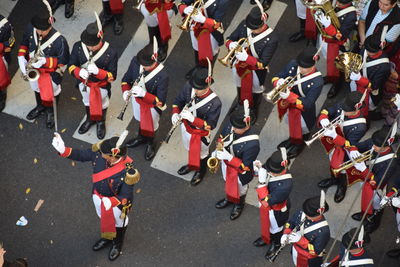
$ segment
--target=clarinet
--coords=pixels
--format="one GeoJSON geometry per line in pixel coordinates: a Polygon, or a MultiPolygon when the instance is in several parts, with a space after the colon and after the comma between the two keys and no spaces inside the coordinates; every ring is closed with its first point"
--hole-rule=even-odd
{"type": "MultiPolygon", "coordinates": [[[[132,90],[127,91],[129,92],[126,100],[125,101],[123,108],[122,108],[120,113],[117,118],[118,119],[122,121],[127,107],[129,104],[132,95],[133,95],[132,90]]],[[[135,86],[139,83],[142,78],[142,77],[144,74],[144,69],[139,75],[137,79],[134,81],[133,86],[135,86]]]]}
{"type": "MultiPolygon", "coordinates": [[[[279,249],[270,257],[268,259],[271,263],[275,261],[276,258],[280,253],[285,246],[289,244],[289,235],[287,235],[286,239],[283,245],[281,245],[279,249]]],[[[305,222],[307,218],[306,216],[299,224],[295,226],[295,227],[292,231],[292,233],[295,233],[299,231],[301,227],[305,222]]]]}

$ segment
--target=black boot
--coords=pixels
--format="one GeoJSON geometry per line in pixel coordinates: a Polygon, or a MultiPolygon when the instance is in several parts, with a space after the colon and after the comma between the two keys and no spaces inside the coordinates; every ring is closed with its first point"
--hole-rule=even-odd
{"type": "Polygon", "coordinates": [[[268,10],[270,7],[272,3],[272,0],[264,0],[262,4],[262,6],[264,10],[264,12],[268,10]]]}
{"type": "Polygon", "coordinates": [[[97,134],[98,139],[102,140],[105,136],[106,132],[105,122],[106,118],[107,109],[104,109],[103,112],[102,120],[97,122],[96,132],[97,134]]]}
{"type": "Polygon", "coordinates": [[[85,123],[84,121],[78,130],[79,135],[80,134],[84,134],[85,133],[89,130],[91,126],[95,124],[95,122],[90,120],[90,107],[86,106],[85,105],[86,113],[86,118],[85,123]]]}
{"type": "Polygon", "coordinates": [[[346,174],[340,174],[338,178],[337,177],[338,181],[337,189],[334,196],[334,200],[336,203],[340,203],[344,198],[346,194],[347,188],[347,179],[346,174]]]}
{"type": "Polygon", "coordinates": [[[98,251],[106,247],[111,244],[111,240],[102,238],[97,241],[96,242],[93,246],[92,248],[94,251],[98,251]]]}
{"type": "Polygon", "coordinates": [[[300,40],[305,38],[305,19],[300,19],[300,31],[293,34],[289,37],[289,41],[291,42],[295,42],[300,41],[300,40]]]}
{"type": "Polygon", "coordinates": [[[373,216],[368,217],[364,222],[364,228],[366,233],[371,233],[378,229],[379,228],[383,213],[383,210],[379,211],[381,212],[378,212],[373,216]]]}
{"type": "Polygon", "coordinates": [[[196,171],[193,176],[190,182],[191,185],[194,186],[200,183],[203,179],[206,173],[207,169],[207,161],[209,157],[205,157],[207,158],[201,160],[200,163],[200,170],[196,171]]]}
{"type": "Polygon", "coordinates": [[[266,244],[264,240],[263,241],[262,237],[260,237],[254,241],[253,244],[254,246],[258,247],[265,246],[266,244]]]}
{"type": "Polygon", "coordinates": [[[53,13],[55,13],[57,9],[58,9],[60,5],[64,4],[65,1],[63,0],[54,0],[50,2],[50,5],[53,13]]]}
{"type": "Polygon", "coordinates": [[[26,117],[28,120],[32,120],[36,118],[45,111],[45,108],[42,104],[41,97],[40,98],[40,93],[36,92],[35,93],[35,97],[37,105],[35,108],[30,111],[26,117]]]}
{"type": "Polygon", "coordinates": [[[155,155],[154,142],[154,137],[147,137],[147,145],[145,153],[145,159],[148,161],[152,159],[155,155]]]}
{"type": "Polygon", "coordinates": [[[326,189],[332,186],[333,185],[337,185],[338,183],[338,179],[332,176],[332,177],[322,180],[318,183],[318,187],[322,189],[326,189]]]}
{"type": "Polygon", "coordinates": [[[282,236],[283,232],[283,231],[273,234],[271,234],[271,241],[270,246],[269,246],[265,255],[265,259],[270,260],[270,259],[274,254],[281,246],[280,240],[282,236]]]}
{"type": "Polygon", "coordinates": [[[192,171],[189,167],[188,165],[185,165],[181,167],[177,172],[179,175],[183,175],[187,174],[192,171]]]}
{"type": "Polygon", "coordinates": [[[53,107],[47,107],[46,110],[47,116],[46,123],[46,127],[50,129],[54,128],[55,123],[54,118],[54,111],[53,107]]]}
{"type": "Polygon", "coordinates": [[[70,18],[73,15],[74,11],[74,1],[76,0],[66,0],[65,5],[65,16],[66,18],[70,18]]]}
{"type": "Polygon", "coordinates": [[[109,1],[106,2],[102,1],[103,9],[100,15],[100,20],[103,27],[104,27],[109,24],[113,21],[113,15],[112,15],[110,6],[109,1]]]}
{"type": "Polygon", "coordinates": [[[396,258],[400,257],[400,249],[391,249],[393,250],[389,250],[386,254],[387,256],[392,258],[396,258]]]}
{"type": "Polygon", "coordinates": [[[233,220],[237,219],[241,214],[243,210],[245,203],[245,199],[246,195],[244,195],[240,197],[240,202],[237,204],[235,203],[230,215],[230,219],[233,220]]]}
{"type": "Polygon", "coordinates": [[[5,108],[6,102],[7,93],[6,88],[5,90],[1,90],[0,93],[0,112],[5,108]]]}
{"type": "Polygon", "coordinates": [[[124,27],[123,20],[123,14],[114,14],[114,24],[113,28],[115,36],[116,35],[120,35],[123,31],[124,27]]]}
{"type": "Polygon", "coordinates": [[[220,200],[215,204],[215,208],[220,209],[224,208],[231,204],[233,204],[226,199],[228,198],[225,198],[220,200]]]}
{"type": "Polygon", "coordinates": [[[302,152],[305,147],[305,143],[304,142],[300,144],[291,144],[287,149],[287,155],[289,159],[291,159],[295,158],[302,152]]]}
{"type": "Polygon", "coordinates": [[[363,217],[363,212],[358,212],[356,213],[355,213],[351,216],[353,220],[360,221],[361,221],[362,215],[363,217]]]}
{"type": "Polygon", "coordinates": [[[128,141],[126,144],[128,148],[133,148],[145,143],[146,143],[147,139],[142,134],[141,136],[141,132],[140,127],[139,127],[137,136],[134,138],[128,141]]]}
{"type": "Polygon", "coordinates": [[[117,234],[116,238],[112,241],[112,246],[109,252],[109,260],[112,261],[113,261],[118,258],[121,253],[124,237],[127,227],[121,228],[123,227],[117,227],[116,230],[117,234]]]}

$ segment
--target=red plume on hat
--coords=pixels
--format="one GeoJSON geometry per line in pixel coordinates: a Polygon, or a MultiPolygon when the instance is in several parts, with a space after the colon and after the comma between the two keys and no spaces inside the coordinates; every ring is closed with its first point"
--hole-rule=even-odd
{"type": "Polygon", "coordinates": [[[98,15],[96,11],[94,11],[95,16],[96,18],[96,22],[98,30],[97,37],[99,38],[103,38],[103,36],[102,25],[98,15]]]}
{"type": "Polygon", "coordinates": [[[251,119],[250,114],[249,101],[250,100],[246,99],[243,101],[244,115],[244,121],[246,124],[246,126],[250,126],[250,123],[251,119]]]}
{"type": "Polygon", "coordinates": [[[262,5],[259,0],[255,0],[255,2],[260,10],[261,14],[261,20],[265,21],[264,22],[265,24],[268,18],[268,14],[266,12],[265,13],[263,8],[262,5]]]}
{"type": "Polygon", "coordinates": [[[281,166],[286,167],[287,167],[288,163],[287,156],[287,151],[285,147],[280,147],[281,154],[282,158],[281,166]]]}
{"type": "Polygon", "coordinates": [[[387,141],[387,142],[389,146],[393,144],[397,130],[397,121],[395,121],[392,126],[391,133],[388,140],[387,141]]]}
{"type": "Polygon", "coordinates": [[[324,213],[325,209],[325,201],[326,197],[325,195],[325,191],[321,190],[320,203],[320,208],[318,209],[318,213],[322,215],[324,213]]]}
{"type": "Polygon", "coordinates": [[[208,75],[206,79],[206,84],[207,82],[210,87],[212,80],[212,65],[210,60],[207,56],[206,60],[207,58],[208,68],[208,75]]]}
{"type": "Polygon", "coordinates": [[[363,247],[364,239],[364,227],[362,224],[361,226],[356,242],[355,240],[355,245],[359,248],[363,247]]]}
{"type": "Polygon", "coordinates": [[[42,1],[46,7],[49,13],[49,22],[52,26],[54,23],[54,19],[51,6],[50,5],[48,1],[46,0],[42,0],[42,1]]]}

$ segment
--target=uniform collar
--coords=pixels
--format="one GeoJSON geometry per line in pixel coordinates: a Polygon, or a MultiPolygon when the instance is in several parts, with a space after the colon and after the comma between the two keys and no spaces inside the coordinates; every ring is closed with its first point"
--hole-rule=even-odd
{"type": "Polygon", "coordinates": [[[371,59],[376,59],[380,57],[383,53],[383,51],[381,50],[377,52],[378,53],[372,56],[367,56],[371,59]]]}
{"type": "Polygon", "coordinates": [[[365,252],[366,251],[362,248],[360,252],[355,254],[351,254],[354,256],[358,257],[364,254],[365,252]]]}
{"type": "Polygon", "coordinates": [[[198,96],[196,95],[197,98],[203,99],[210,95],[212,92],[211,88],[208,88],[208,91],[204,94],[202,96],[198,96]]]}

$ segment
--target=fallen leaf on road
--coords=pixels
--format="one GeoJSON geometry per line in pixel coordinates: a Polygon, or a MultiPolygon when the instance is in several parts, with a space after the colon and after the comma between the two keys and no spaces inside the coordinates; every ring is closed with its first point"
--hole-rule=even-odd
{"type": "Polygon", "coordinates": [[[136,191],[136,193],[140,193],[141,192],[141,188],[138,188],[136,191]]]}
{"type": "Polygon", "coordinates": [[[35,163],[33,164],[37,164],[38,161],[37,158],[34,158],[33,162],[35,163]]]}
{"type": "Polygon", "coordinates": [[[71,97],[71,99],[75,101],[76,100],[78,99],[75,97],[71,97]]]}
{"type": "Polygon", "coordinates": [[[53,244],[53,240],[50,240],[50,244],[53,244]]]}
{"type": "Polygon", "coordinates": [[[75,162],[73,161],[71,161],[71,165],[74,166],[75,166],[75,162]]]}
{"type": "Polygon", "coordinates": [[[19,123],[19,129],[22,130],[23,128],[23,124],[21,123],[19,123]]]}
{"type": "Polygon", "coordinates": [[[26,189],[26,194],[29,194],[31,189],[29,188],[26,189]]]}
{"type": "Polygon", "coordinates": [[[61,133],[64,133],[66,130],[66,128],[65,128],[61,130],[61,133]]]}
{"type": "Polygon", "coordinates": [[[40,208],[44,202],[44,200],[40,199],[39,199],[34,209],[35,212],[37,212],[40,208]]]}

